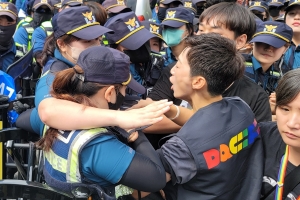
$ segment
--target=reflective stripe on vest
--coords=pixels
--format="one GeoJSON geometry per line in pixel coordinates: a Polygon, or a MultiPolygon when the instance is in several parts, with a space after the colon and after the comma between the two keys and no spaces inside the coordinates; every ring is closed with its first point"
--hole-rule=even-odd
{"type": "Polygon", "coordinates": [[[52,25],[50,21],[46,21],[42,23],[40,27],[45,31],[47,36],[50,36],[53,32],[53,30],[52,25]]]}
{"type": "Polygon", "coordinates": [[[79,155],[81,151],[82,148],[91,140],[101,134],[107,132],[107,129],[103,128],[94,128],[96,129],[85,130],[71,131],[66,139],[64,136],[58,135],[57,139],[64,143],[64,144],[69,146],[68,154],[68,158],[63,158],[59,156],[52,150],[48,151],[50,152],[45,152],[45,157],[50,164],[52,168],[62,173],[66,174],[66,178],[67,182],[75,183],[74,182],[80,183],[81,181],[81,175],[79,169],[79,155]],[[70,141],[71,138],[75,138],[74,139],[70,141]],[[73,135],[76,134],[75,136],[73,135]]]}
{"type": "Polygon", "coordinates": [[[34,31],[34,28],[29,25],[30,24],[25,24],[24,26],[23,24],[23,29],[24,27],[28,35],[28,41],[27,50],[28,52],[31,48],[31,43],[32,35],[34,31]]]}
{"type": "Polygon", "coordinates": [[[16,31],[20,26],[23,26],[26,22],[26,24],[29,23],[33,20],[31,17],[26,17],[26,18],[21,20],[17,25],[16,31]]]}

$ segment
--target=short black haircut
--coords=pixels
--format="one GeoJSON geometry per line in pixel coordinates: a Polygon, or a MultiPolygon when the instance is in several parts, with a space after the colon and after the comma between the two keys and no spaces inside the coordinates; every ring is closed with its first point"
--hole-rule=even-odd
{"type": "Polygon", "coordinates": [[[187,53],[187,58],[190,68],[190,72],[192,77],[197,76],[201,76],[205,78],[207,83],[207,89],[211,96],[216,96],[220,95],[236,80],[240,78],[243,74],[245,69],[244,62],[243,58],[236,48],[234,41],[215,33],[211,33],[209,34],[203,34],[196,36],[188,37],[186,40],[187,47],[191,48],[187,53]]]}
{"type": "Polygon", "coordinates": [[[299,85],[300,79],[300,68],[299,68],[287,72],[280,80],[276,89],[276,107],[279,106],[285,106],[293,101],[297,96],[300,92],[300,83],[299,85]]]}
{"type": "Polygon", "coordinates": [[[204,10],[199,19],[200,23],[204,20],[208,23],[212,20],[216,19],[218,25],[223,25],[228,29],[234,32],[235,38],[239,37],[240,35],[245,34],[247,35],[247,42],[249,42],[256,31],[256,23],[254,17],[254,15],[248,10],[244,7],[236,3],[232,3],[224,2],[223,3],[219,3],[210,7],[209,8],[204,10]]]}

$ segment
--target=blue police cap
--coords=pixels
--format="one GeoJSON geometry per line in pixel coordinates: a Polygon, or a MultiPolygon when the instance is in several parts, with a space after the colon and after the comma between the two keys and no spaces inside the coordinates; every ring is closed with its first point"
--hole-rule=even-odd
{"type": "Polygon", "coordinates": [[[115,16],[108,21],[104,26],[114,31],[114,34],[106,34],[107,39],[111,42],[122,45],[124,47],[129,50],[135,50],[142,46],[145,43],[150,39],[156,36],[152,34],[151,32],[144,27],[138,19],[134,12],[127,12],[125,13],[121,13],[115,16]]]}
{"type": "Polygon", "coordinates": [[[288,10],[291,6],[296,5],[300,5],[300,0],[290,0],[288,5],[285,10],[288,10]]]}
{"type": "Polygon", "coordinates": [[[96,21],[95,17],[90,9],[86,6],[81,6],[77,7],[71,7],[60,12],[53,17],[52,22],[54,33],[56,39],[66,34],[75,36],[81,39],[88,40],[96,39],[105,33],[109,32],[113,32],[113,31],[100,25],[100,23],[96,21]]]}
{"type": "Polygon", "coordinates": [[[16,6],[14,4],[7,2],[1,2],[0,5],[0,16],[4,15],[7,16],[11,17],[14,20],[16,20],[18,16],[18,12],[16,6]]]}
{"type": "Polygon", "coordinates": [[[271,0],[269,3],[269,7],[279,7],[284,6],[284,0],[271,0]]]}
{"type": "Polygon", "coordinates": [[[166,16],[162,23],[162,25],[166,25],[171,27],[178,28],[182,26],[187,23],[192,23],[193,25],[193,21],[195,17],[194,13],[190,10],[183,7],[177,7],[175,8],[171,8],[167,9],[166,14],[166,16]]]}
{"type": "Polygon", "coordinates": [[[262,1],[255,1],[251,2],[251,3],[249,7],[249,10],[256,10],[260,12],[263,12],[268,11],[268,6],[266,2],[262,1]]]}
{"type": "Polygon", "coordinates": [[[272,46],[276,48],[279,48],[283,46],[287,43],[290,43],[292,39],[293,34],[293,30],[289,26],[284,23],[275,21],[266,21],[268,22],[263,22],[258,25],[257,30],[252,39],[249,43],[258,42],[265,43],[272,46]]]}
{"type": "Polygon", "coordinates": [[[80,78],[83,82],[94,82],[102,84],[121,84],[128,87],[137,92],[141,94],[145,94],[145,88],[141,85],[131,76],[130,71],[130,58],[124,53],[120,51],[110,48],[103,46],[96,46],[85,49],[80,55],[78,59],[77,64],[83,69],[84,73],[80,78]]]}

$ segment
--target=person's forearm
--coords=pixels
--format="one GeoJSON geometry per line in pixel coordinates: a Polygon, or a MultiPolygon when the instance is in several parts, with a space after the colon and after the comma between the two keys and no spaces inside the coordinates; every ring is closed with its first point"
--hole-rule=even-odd
{"type": "Polygon", "coordinates": [[[65,100],[61,100],[53,98],[43,99],[38,108],[38,112],[41,119],[46,125],[62,130],[88,129],[92,128],[108,126],[117,126],[116,119],[115,121],[117,111],[105,109],[100,109],[92,107],[89,107],[69,101],[65,100]]]}
{"type": "Polygon", "coordinates": [[[181,127],[182,126],[180,126],[173,122],[171,120],[164,116],[162,120],[159,122],[143,130],[144,133],[159,134],[174,133],[178,132],[181,127]]]}
{"type": "Polygon", "coordinates": [[[45,124],[51,127],[62,130],[88,129],[93,128],[109,126],[118,126],[124,129],[130,129],[152,124],[154,124],[162,120],[162,116],[169,108],[172,102],[167,102],[167,100],[162,100],[151,104],[143,108],[139,109],[135,109],[128,111],[116,111],[112,110],[95,108],[86,106],[69,101],[52,98],[49,98],[42,100],[38,107],[38,112],[41,119],[45,124]]]}
{"type": "MultiPolygon", "coordinates": [[[[172,121],[177,124],[177,125],[182,126],[191,118],[194,113],[194,111],[180,106],[178,106],[178,107],[180,111],[179,116],[172,120],[172,121]]],[[[178,111],[175,105],[172,105],[169,111],[165,113],[165,116],[170,119],[170,118],[174,118],[177,114],[178,111]]]]}

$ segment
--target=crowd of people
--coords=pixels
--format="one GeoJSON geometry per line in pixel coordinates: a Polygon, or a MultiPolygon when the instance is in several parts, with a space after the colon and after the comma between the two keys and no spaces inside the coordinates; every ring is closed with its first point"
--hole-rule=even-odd
{"type": "Polygon", "coordinates": [[[38,134],[41,139],[35,145],[44,151],[45,160],[43,172],[46,184],[59,191],[70,193],[75,189],[86,188],[92,199],[147,200],[226,200],[255,199],[300,200],[300,83],[300,37],[300,0],[245,1],[223,0],[108,0],[101,1],[59,0],[16,0],[16,2],[0,2],[0,81],[10,81],[9,89],[2,86],[1,95],[7,95],[13,103],[13,110],[17,113],[11,125],[38,134]],[[17,100],[19,91],[14,88],[14,78],[7,74],[12,65],[27,55],[32,55],[30,66],[32,73],[30,79],[39,79],[34,89],[34,107],[30,109],[17,100]],[[138,9],[145,9],[145,15],[136,15],[138,9]],[[150,12],[152,17],[146,17],[150,12]]]}

